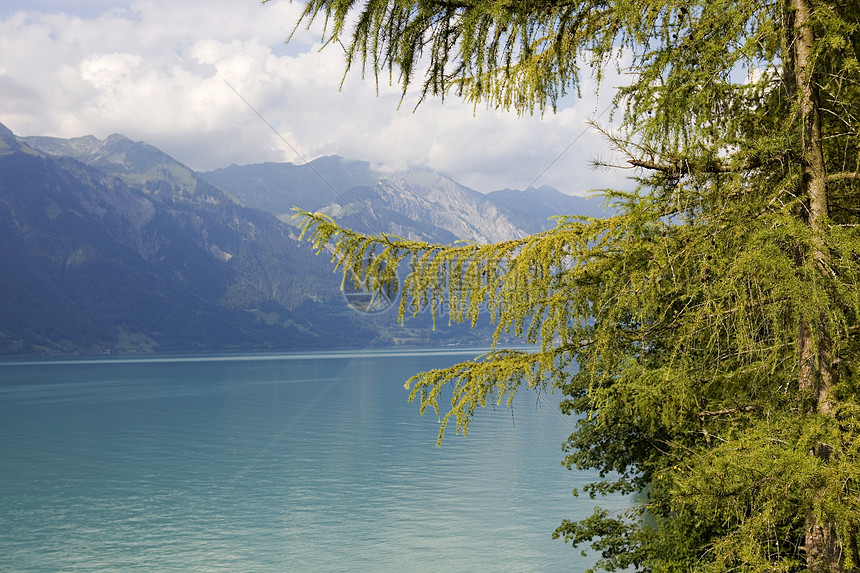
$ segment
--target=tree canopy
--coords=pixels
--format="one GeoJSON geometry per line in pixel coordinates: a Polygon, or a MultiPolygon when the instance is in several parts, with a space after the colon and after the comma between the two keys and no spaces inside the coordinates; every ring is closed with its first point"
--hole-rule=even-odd
{"type": "Polygon", "coordinates": [[[645,501],[620,516],[599,509],[585,521],[561,523],[554,535],[598,551],[600,569],[652,571],[845,571],[860,568],[860,375],[857,362],[860,345],[860,136],[860,1],[800,0],[678,2],[651,0],[570,0],[538,2],[511,0],[307,0],[301,22],[325,21],[324,40],[344,43],[347,66],[430,96],[454,96],[522,112],[553,110],[562,96],[579,89],[582,73],[600,78],[607,66],[615,66],[630,81],[615,94],[617,129],[605,131],[607,139],[625,159],[637,184],[635,192],[602,191],[617,210],[605,220],[561,215],[552,231],[498,244],[445,246],[353,233],[321,215],[305,213],[305,232],[319,250],[332,247],[336,264],[370,289],[391,288],[397,268],[408,264],[400,310],[402,317],[444,300],[451,320],[477,322],[487,307],[498,336],[512,333],[537,346],[535,351],[498,350],[474,361],[418,375],[408,382],[412,398],[441,415],[441,435],[450,419],[464,433],[477,407],[502,403],[523,386],[562,393],[562,411],[577,416],[577,427],[565,444],[567,467],[599,469],[604,479],[591,485],[586,493],[640,492],[645,501]]]}

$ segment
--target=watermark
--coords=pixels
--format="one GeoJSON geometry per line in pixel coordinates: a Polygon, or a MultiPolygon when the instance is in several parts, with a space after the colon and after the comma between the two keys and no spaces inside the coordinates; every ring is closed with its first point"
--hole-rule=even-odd
{"type": "Polygon", "coordinates": [[[344,298],[349,307],[362,314],[370,315],[383,313],[395,306],[402,288],[398,279],[392,284],[370,291],[365,288],[352,272],[352,276],[344,281],[342,292],[344,298]]]}
{"type": "MultiPolygon", "coordinates": [[[[503,274],[504,264],[497,260],[487,260],[479,264],[464,265],[459,276],[440,275],[432,288],[428,287],[421,297],[413,298],[413,293],[406,293],[409,298],[406,302],[405,308],[407,316],[417,316],[426,312],[434,312],[438,316],[446,316],[456,309],[468,315],[468,308],[475,305],[477,296],[482,298],[477,304],[479,314],[489,313],[489,306],[484,292],[477,292],[500,278],[503,274]]],[[[367,315],[381,314],[393,308],[399,308],[400,299],[405,293],[405,286],[398,273],[394,273],[394,277],[383,286],[370,290],[367,282],[356,278],[353,272],[350,277],[344,282],[342,294],[347,305],[355,311],[367,315]]]]}

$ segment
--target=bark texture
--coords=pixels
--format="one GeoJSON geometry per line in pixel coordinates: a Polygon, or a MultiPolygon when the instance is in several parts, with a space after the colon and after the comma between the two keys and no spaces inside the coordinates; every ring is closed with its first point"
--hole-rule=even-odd
{"type": "MultiPolygon", "coordinates": [[[[819,92],[816,80],[814,57],[814,35],[811,3],[807,0],[788,0],[792,19],[792,62],[794,70],[794,85],[797,91],[804,167],[804,194],[808,199],[807,221],[816,236],[809,254],[822,272],[828,272],[828,258],[821,235],[825,228],[828,216],[827,179],[823,148],[819,92]]],[[[835,379],[830,338],[822,311],[817,321],[801,320],[798,331],[799,388],[812,397],[814,410],[823,415],[832,415],[835,379]]],[[[843,551],[834,526],[814,510],[810,510],[805,517],[806,528],[805,543],[808,569],[814,573],[840,573],[843,569],[843,551]]],[[[828,463],[832,449],[825,444],[818,444],[811,453],[823,463],[828,463]]]]}

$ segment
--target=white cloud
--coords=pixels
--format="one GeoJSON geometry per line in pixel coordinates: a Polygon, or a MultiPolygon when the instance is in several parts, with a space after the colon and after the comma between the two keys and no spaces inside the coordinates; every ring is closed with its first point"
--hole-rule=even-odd
{"type": "Polygon", "coordinates": [[[83,17],[63,12],[59,2],[22,3],[16,12],[7,6],[0,15],[0,52],[17,55],[0,63],[0,120],[16,133],[72,137],[91,133],[101,138],[116,132],[156,145],[196,170],[263,161],[298,161],[332,153],[389,166],[426,165],[480,190],[548,184],[568,192],[581,193],[589,188],[624,183],[620,175],[590,171],[587,161],[608,151],[599,136],[584,129],[586,117],[599,113],[592,96],[545,118],[518,118],[512,113],[474,108],[457,100],[427,101],[413,113],[414,95],[400,106],[400,88],[381,83],[378,94],[372,79],[362,80],[358,72],[350,72],[339,91],[343,73],[343,57],[336,45],[319,52],[318,32],[299,29],[288,47],[283,45],[296,20],[300,5],[276,0],[262,5],[254,0],[212,0],[203,6],[163,0],[140,0],[129,3],[105,1],[73,4],[83,17]],[[557,163],[539,180],[534,179],[556,159],[557,163]],[[254,110],[275,128],[283,140],[258,117],[254,110]],[[576,143],[559,158],[574,139],[576,143]]]}

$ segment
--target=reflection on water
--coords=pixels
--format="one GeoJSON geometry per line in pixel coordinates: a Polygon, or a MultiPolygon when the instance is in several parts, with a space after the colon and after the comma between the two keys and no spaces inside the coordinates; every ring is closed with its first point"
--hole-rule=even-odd
{"type": "MultiPolygon", "coordinates": [[[[474,355],[474,350],[281,355],[181,357],[0,364],[0,570],[7,571],[166,571],[534,571],[581,570],[591,561],[549,535],[562,520],[590,515],[591,501],[573,498],[569,492],[594,477],[561,468],[561,445],[572,421],[557,414],[553,396],[546,402],[527,392],[518,397],[512,411],[502,407],[479,412],[466,439],[451,434],[440,449],[435,446],[438,425],[434,415],[418,416],[416,405],[407,403],[403,382],[418,370],[446,366],[474,355]]],[[[621,511],[631,500],[618,498],[603,501],[602,506],[621,511]]]]}

